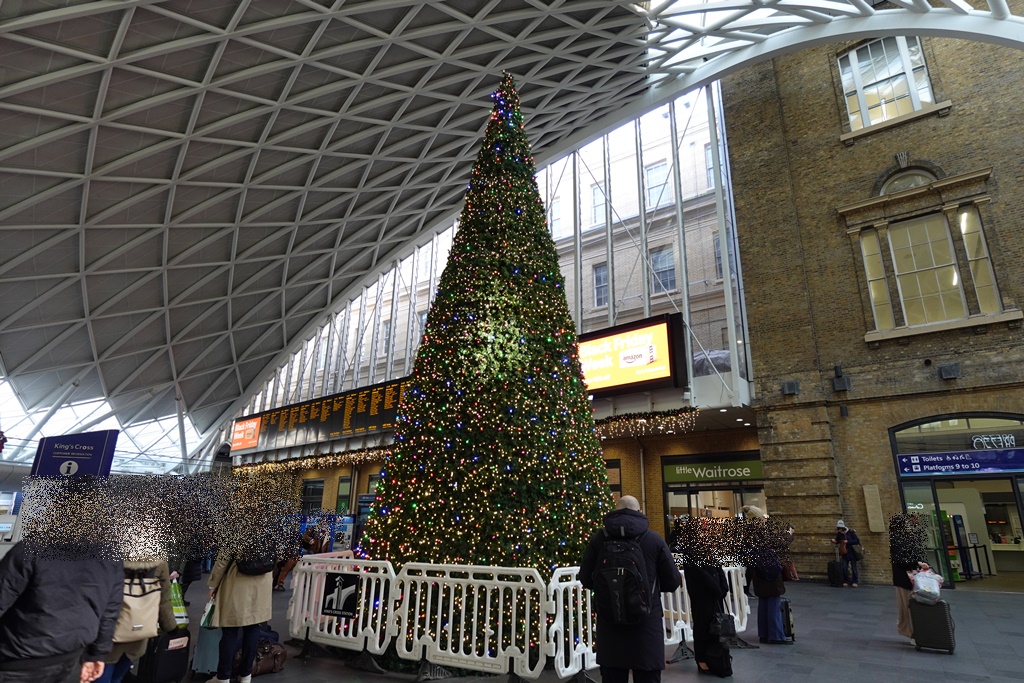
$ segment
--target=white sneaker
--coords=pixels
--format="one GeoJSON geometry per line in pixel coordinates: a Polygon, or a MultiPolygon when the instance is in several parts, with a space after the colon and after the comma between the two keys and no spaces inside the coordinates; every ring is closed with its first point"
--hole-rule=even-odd
{"type": "Polygon", "coordinates": [[[206,683],[230,683],[230,679],[220,679],[215,676],[215,677],[212,678],[207,680],[206,683]]]}
{"type": "Polygon", "coordinates": [[[244,676],[239,679],[239,683],[251,683],[252,677],[252,675],[246,675],[248,676],[244,676]]]}

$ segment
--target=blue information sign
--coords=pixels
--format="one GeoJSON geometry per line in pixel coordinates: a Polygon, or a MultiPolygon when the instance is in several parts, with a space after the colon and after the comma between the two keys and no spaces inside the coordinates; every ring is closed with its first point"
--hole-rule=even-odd
{"type": "Polygon", "coordinates": [[[899,475],[903,477],[1020,472],[1024,472],[1024,449],[985,449],[987,450],[953,452],[947,453],[925,453],[897,456],[899,475]]]}
{"type": "Polygon", "coordinates": [[[44,438],[40,440],[31,472],[32,476],[76,476],[89,475],[108,476],[110,471],[116,443],[119,433],[118,429],[99,431],[44,438]]]}

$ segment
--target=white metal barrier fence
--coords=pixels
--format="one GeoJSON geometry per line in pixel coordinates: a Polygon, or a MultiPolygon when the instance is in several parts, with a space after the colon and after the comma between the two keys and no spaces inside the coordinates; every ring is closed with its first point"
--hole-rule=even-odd
{"type": "Polygon", "coordinates": [[[289,604],[289,632],[294,637],[307,638],[314,643],[379,654],[383,653],[394,636],[393,630],[390,625],[396,586],[394,572],[390,562],[353,559],[350,551],[344,553],[332,553],[306,556],[300,560],[293,573],[293,595],[289,604]],[[355,617],[346,617],[339,614],[346,606],[347,601],[352,608],[355,617]],[[359,578],[348,581],[342,579],[347,576],[359,578]]]}
{"type": "MultiPolygon", "coordinates": [[[[336,553],[304,557],[294,572],[293,596],[289,605],[290,636],[325,645],[381,655],[394,639],[399,657],[497,674],[510,672],[524,678],[537,679],[550,656],[558,677],[565,678],[597,666],[594,646],[596,626],[589,590],[584,589],[578,578],[578,567],[559,568],[546,585],[535,569],[453,565],[408,564],[396,575],[389,562],[358,560],[336,553]]],[[[666,652],[691,639],[690,606],[683,573],[683,586],[671,593],[662,593],[666,652]]],[[[724,567],[731,588],[725,605],[735,619],[737,631],[746,630],[750,608],[744,589],[744,567],[724,567]]]]}
{"type": "Polygon", "coordinates": [[[745,591],[746,577],[746,571],[744,567],[738,566],[723,567],[729,584],[729,591],[726,597],[727,609],[734,617],[736,622],[736,629],[738,633],[744,631],[747,627],[750,610],[748,597],[745,591]]]}
{"type": "Polygon", "coordinates": [[[551,652],[546,637],[546,620],[552,610],[547,601],[547,588],[536,569],[451,565],[406,564],[397,577],[401,599],[396,611],[397,649],[399,657],[495,673],[513,672],[524,678],[538,678],[551,652]]]}

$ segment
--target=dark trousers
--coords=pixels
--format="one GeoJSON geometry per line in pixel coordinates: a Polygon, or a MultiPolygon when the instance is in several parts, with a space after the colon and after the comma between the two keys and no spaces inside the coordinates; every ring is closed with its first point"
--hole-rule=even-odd
{"type": "Polygon", "coordinates": [[[857,561],[854,559],[843,558],[843,580],[845,584],[855,583],[859,583],[859,578],[857,565],[857,561]]]}
{"type": "Polygon", "coordinates": [[[758,635],[761,640],[781,641],[786,639],[782,620],[781,607],[781,595],[771,597],[761,597],[758,601],[758,635]]]}
{"type": "Polygon", "coordinates": [[[217,678],[224,680],[232,678],[232,672],[235,656],[241,648],[241,662],[238,669],[234,674],[241,677],[251,674],[257,648],[261,624],[254,624],[241,627],[223,627],[219,647],[219,653],[217,673],[217,678]]]}
{"type": "Polygon", "coordinates": [[[693,640],[693,649],[695,658],[698,663],[707,663],[707,646],[713,641],[718,639],[710,634],[710,625],[716,611],[712,608],[709,612],[706,606],[698,607],[696,603],[691,602],[691,611],[692,621],[691,625],[693,640]]]}
{"type": "MultiPolygon", "coordinates": [[[[601,666],[600,668],[602,683],[627,683],[629,678],[630,669],[614,667],[601,666]]],[[[661,670],[639,670],[633,669],[633,683],[660,683],[661,679],[661,670]]]]}
{"type": "Polygon", "coordinates": [[[22,671],[0,671],[0,683],[69,683],[69,681],[78,681],[82,665],[77,661],[73,661],[22,671]]]}

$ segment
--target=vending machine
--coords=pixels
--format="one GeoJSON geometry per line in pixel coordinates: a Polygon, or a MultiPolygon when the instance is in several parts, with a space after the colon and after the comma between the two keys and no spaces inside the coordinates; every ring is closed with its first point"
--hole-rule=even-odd
{"type": "Polygon", "coordinates": [[[376,493],[360,494],[357,498],[357,505],[352,537],[352,545],[354,550],[361,540],[363,535],[372,505],[376,499],[376,493]]]}
{"type": "Polygon", "coordinates": [[[975,571],[973,565],[969,548],[970,545],[968,535],[963,515],[957,514],[952,515],[954,538],[960,562],[960,571],[964,578],[969,579],[981,576],[980,571],[975,571]]]}

